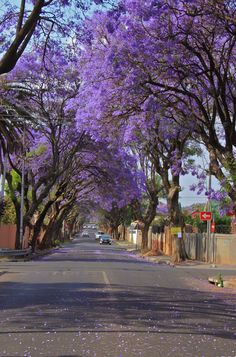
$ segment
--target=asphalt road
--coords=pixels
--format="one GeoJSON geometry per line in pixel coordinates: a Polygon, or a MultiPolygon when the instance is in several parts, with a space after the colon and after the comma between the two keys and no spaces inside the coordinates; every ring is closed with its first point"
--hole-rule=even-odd
{"type": "Polygon", "coordinates": [[[236,295],[230,290],[226,290],[207,285],[206,281],[209,271],[203,269],[175,268],[165,265],[159,265],[146,262],[123,250],[114,244],[110,246],[100,246],[91,233],[89,238],[78,238],[52,254],[31,262],[0,262],[0,271],[6,271],[0,278],[0,356],[65,357],[73,356],[82,357],[138,357],[195,356],[204,357],[231,357],[236,356],[236,295]]]}

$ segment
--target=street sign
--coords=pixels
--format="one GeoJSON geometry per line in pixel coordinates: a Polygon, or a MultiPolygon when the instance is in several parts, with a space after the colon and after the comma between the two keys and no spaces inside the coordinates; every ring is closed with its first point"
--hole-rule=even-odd
{"type": "Polygon", "coordinates": [[[203,221],[208,221],[212,220],[212,212],[208,212],[202,211],[204,212],[200,212],[200,219],[203,221]]]}

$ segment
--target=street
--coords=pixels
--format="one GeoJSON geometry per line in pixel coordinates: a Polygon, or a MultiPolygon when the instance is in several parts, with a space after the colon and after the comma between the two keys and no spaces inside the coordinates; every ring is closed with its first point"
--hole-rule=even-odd
{"type": "Polygon", "coordinates": [[[4,272],[0,277],[0,304],[1,308],[0,331],[0,356],[65,357],[74,356],[119,357],[192,356],[211,357],[236,356],[236,304],[235,293],[212,286],[207,290],[206,278],[213,273],[203,269],[195,269],[186,267],[176,268],[166,265],[149,263],[121,249],[113,242],[111,246],[99,244],[94,238],[94,234],[90,231],[90,236],[86,238],[77,237],[72,243],[67,243],[61,248],[48,255],[29,262],[0,262],[0,271],[4,272]]]}

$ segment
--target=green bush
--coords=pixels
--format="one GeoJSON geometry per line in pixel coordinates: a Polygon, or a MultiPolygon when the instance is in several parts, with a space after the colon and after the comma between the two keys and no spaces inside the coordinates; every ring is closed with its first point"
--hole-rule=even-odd
{"type": "Polygon", "coordinates": [[[14,224],[16,223],[16,219],[15,208],[13,203],[10,197],[5,197],[4,199],[5,205],[4,209],[3,214],[0,219],[1,223],[6,224],[14,224]]]}

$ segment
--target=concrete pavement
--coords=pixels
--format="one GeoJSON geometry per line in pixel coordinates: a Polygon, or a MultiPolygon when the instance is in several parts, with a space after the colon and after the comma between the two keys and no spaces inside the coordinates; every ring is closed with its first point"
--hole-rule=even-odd
{"type": "Polygon", "coordinates": [[[208,276],[213,280],[217,280],[220,270],[220,274],[221,274],[224,281],[224,287],[236,289],[236,265],[214,264],[193,260],[189,260],[178,263],[173,263],[170,256],[163,255],[153,256],[147,255],[143,255],[139,249],[137,249],[136,245],[130,242],[126,241],[116,241],[116,243],[121,249],[125,249],[130,252],[137,256],[138,258],[143,259],[149,262],[159,264],[166,264],[176,268],[181,268],[205,269],[203,270],[209,269],[213,272],[208,276]],[[230,271],[231,275],[226,274],[230,271]],[[232,273],[233,270],[233,275],[232,273]]]}

